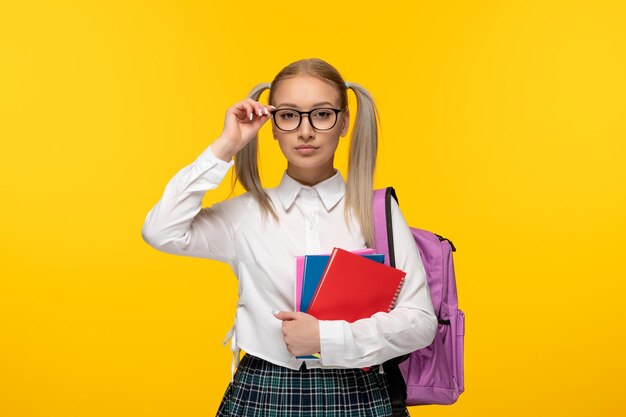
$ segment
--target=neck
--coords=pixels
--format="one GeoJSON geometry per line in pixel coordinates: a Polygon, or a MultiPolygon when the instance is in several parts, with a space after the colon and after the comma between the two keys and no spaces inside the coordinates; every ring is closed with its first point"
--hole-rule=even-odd
{"type": "Polygon", "coordinates": [[[319,169],[305,168],[305,169],[293,166],[289,164],[287,168],[287,174],[295,180],[304,185],[313,186],[321,182],[330,178],[336,174],[335,169],[331,164],[325,167],[319,167],[319,169]]]}

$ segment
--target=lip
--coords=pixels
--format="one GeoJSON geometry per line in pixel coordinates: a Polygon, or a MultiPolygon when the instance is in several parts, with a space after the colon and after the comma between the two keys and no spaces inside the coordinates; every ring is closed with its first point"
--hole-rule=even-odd
{"type": "Polygon", "coordinates": [[[300,146],[295,148],[295,150],[301,155],[309,155],[313,153],[318,149],[317,147],[309,146],[300,146]]]}

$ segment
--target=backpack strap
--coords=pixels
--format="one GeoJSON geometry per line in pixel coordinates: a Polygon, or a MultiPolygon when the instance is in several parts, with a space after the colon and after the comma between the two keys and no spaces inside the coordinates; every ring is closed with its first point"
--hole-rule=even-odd
{"type": "Polygon", "coordinates": [[[398,199],[394,187],[387,187],[380,189],[374,190],[373,206],[375,243],[375,247],[378,252],[385,254],[384,263],[389,266],[395,267],[395,258],[393,238],[393,229],[391,213],[391,200],[392,196],[398,203],[398,199]]]}
{"type": "MultiPolygon", "coordinates": [[[[397,196],[393,187],[387,187],[380,189],[374,190],[373,207],[374,222],[375,246],[377,252],[385,254],[384,263],[389,266],[395,267],[395,258],[393,238],[393,232],[391,212],[391,197],[398,201],[397,196]]],[[[406,415],[406,409],[407,387],[398,365],[410,356],[408,354],[391,359],[382,364],[389,383],[388,390],[392,405],[393,416],[402,417],[406,415]]]]}

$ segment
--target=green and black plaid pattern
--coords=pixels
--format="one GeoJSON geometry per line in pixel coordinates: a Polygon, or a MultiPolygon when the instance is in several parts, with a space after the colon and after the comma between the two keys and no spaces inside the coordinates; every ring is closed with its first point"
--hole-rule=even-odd
{"type": "MultiPolygon", "coordinates": [[[[277,365],[246,353],[242,358],[235,373],[233,383],[229,383],[217,413],[217,417],[338,417],[392,417],[392,409],[387,390],[387,380],[385,374],[380,374],[377,366],[367,371],[357,368],[345,369],[303,368],[299,371],[277,365]]],[[[407,409],[405,416],[410,417],[407,409]]]]}

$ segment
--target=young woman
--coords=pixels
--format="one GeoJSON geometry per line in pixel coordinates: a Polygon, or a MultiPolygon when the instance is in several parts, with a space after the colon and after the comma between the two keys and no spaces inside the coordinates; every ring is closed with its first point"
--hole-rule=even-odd
{"type": "MultiPolygon", "coordinates": [[[[166,186],[162,197],[147,215],[142,231],[143,239],[153,247],[166,253],[213,259],[228,263],[238,278],[238,302],[234,323],[224,343],[230,339],[234,355],[231,378],[216,416],[392,416],[386,376],[380,363],[429,345],[433,341],[437,326],[423,265],[409,228],[397,204],[392,200],[396,266],[407,274],[395,308],[352,323],[340,320],[318,320],[309,314],[294,311],[295,255],[330,253],[335,246],[351,251],[373,247],[372,189],[377,147],[377,110],[369,93],[358,84],[345,82],[336,69],[320,59],[304,59],[293,63],[281,70],[271,82],[257,85],[247,98],[227,109],[223,132],[189,165],[179,171],[166,186]],[[257,161],[258,131],[270,119],[273,135],[288,163],[281,181],[275,188],[263,188],[259,177],[257,161]],[[346,136],[350,121],[347,94],[349,87],[356,94],[358,109],[351,139],[347,183],[334,165],[335,151],[341,138],[346,136]],[[201,208],[205,193],[217,187],[234,164],[238,180],[248,192],[201,208]],[[295,356],[319,353],[319,360],[298,360],[295,356]],[[264,89],[269,89],[269,105],[258,101],[264,89]],[[246,354],[240,359],[240,348],[246,354]]],[[[405,406],[401,415],[409,416],[405,406]]]]}

